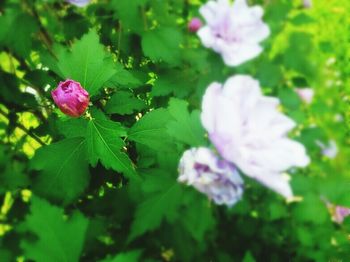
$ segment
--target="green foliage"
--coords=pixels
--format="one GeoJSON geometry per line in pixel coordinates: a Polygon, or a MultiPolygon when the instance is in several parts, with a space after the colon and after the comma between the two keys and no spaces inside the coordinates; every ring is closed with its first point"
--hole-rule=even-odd
{"type": "Polygon", "coordinates": [[[114,114],[118,114],[122,115],[131,114],[136,111],[140,111],[146,107],[145,103],[141,100],[135,97],[131,92],[123,91],[119,91],[111,97],[111,98],[108,102],[105,109],[107,113],[114,114]]]}
{"type": "Polygon", "coordinates": [[[141,252],[140,250],[136,250],[128,252],[119,254],[113,258],[110,258],[102,260],[101,262],[136,262],[140,260],[141,252]]]}
{"type": "Polygon", "coordinates": [[[107,120],[101,119],[94,119],[89,121],[87,129],[87,142],[89,162],[90,162],[92,166],[96,166],[97,162],[100,160],[103,165],[107,168],[111,168],[117,171],[122,172],[129,176],[135,175],[135,171],[130,159],[128,157],[122,150],[125,145],[121,137],[126,135],[126,131],[119,123],[107,120]]]}
{"type": "Polygon", "coordinates": [[[172,146],[172,138],[168,135],[166,127],[170,120],[171,116],[167,110],[163,109],[156,109],[144,115],[140,120],[135,123],[129,131],[128,139],[132,140],[141,144],[143,144],[155,150],[168,151],[172,146]]]}
{"type": "Polygon", "coordinates": [[[38,194],[53,200],[59,201],[65,204],[74,201],[82,193],[89,183],[89,178],[88,165],[86,161],[86,156],[85,151],[86,143],[84,139],[78,138],[70,138],[39,149],[31,162],[31,168],[37,170],[41,171],[34,180],[34,191],[38,194]]]}
{"type": "Polygon", "coordinates": [[[168,221],[173,221],[178,215],[177,210],[181,203],[181,188],[179,184],[168,176],[166,171],[158,171],[150,171],[145,174],[146,179],[142,186],[143,191],[147,194],[147,198],[138,205],[135,213],[135,217],[131,227],[131,232],[129,236],[129,240],[132,240],[148,231],[153,230],[159,226],[165,217],[168,221]]]}
{"type": "Polygon", "coordinates": [[[64,261],[71,262],[78,261],[82,251],[87,227],[89,222],[80,212],[76,211],[68,218],[66,218],[62,209],[51,205],[47,202],[36,197],[31,199],[30,214],[26,216],[25,220],[21,226],[20,230],[24,232],[30,232],[36,236],[36,241],[23,239],[21,246],[24,250],[26,256],[29,258],[39,262],[47,261],[48,257],[52,262],[60,262],[64,261]]]}
{"type": "Polygon", "coordinates": [[[200,112],[197,110],[192,111],[192,113],[189,113],[187,108],[188,104],[187,102],[182,100],[176,99],[171,99],[169,103],[169,113],[173,116],[174,120],[167,125],[168,133],[178,140],[188,145],[192,146],[196,146],[205,145],[206,141],[204,137],[204,130],[200,122],[200,112]]]}
{"type": "Polygon", "coordinates": [[[313,8],[305,9],[299,0],[248,1],[250,5],[259,4],[264,8],[263,20],[268,23],[272,34],[262,43],[263,51],[260,56],[237,67],[227,67],[216,52],[202,46],[197,34],[188,31],[187,24],[195,16],[201,17],[199,9],[206,0],[174,1],[150,0],[92,0],[87,7],[80,8],[65,1],[23,1],[5,0],[0,3],[0,261],[100,261],[105,262],[162,261],[172,262],[183,261],[300,261],[350,261],[349,239],[350,219],[346,218],[342,224],[335,223],[330,203],[350,207],[349,180],[349,142],[346,120],[349,128],[350,71],[349,58],[349,0],[313,1],[313,8]],[[200,119],[202,97],[208,85],[214,81],[223,83],[229,76],[246,73],[259,80],[265,94],[280,98],[280,109],[298,124],[289,135],[304,144],[311,159],[311,164],[303,170],[292,169],[288,172],[295,197],[288,202],[247,177],[243,199],[231,208],[216,205],[192,186],[177,182],[179,160],[185,149],[210,145],[200,119]],[[67,78],[80,82],[90,95],[90,103],[86,113],[77,119],[64,116],[53,102],[50,91],[67,78]],[[310,104],[300,98],[294,89],[311,87],[316,94],[310,104]],[[339,150],[334,158],[325,155],[321,143],[327,146],[332,139],[339,150]]]}
{"type": "Polygon", "coordinates": [[[152,31],[147,32],[143,35],[142,40],[142,48],[145,55],[151,59],[155,61],[162,61],[166,62],[170,64],[179,64],[181,56],[181,51],[179,47],[182,41],[182,37],[180,33],[176,29],[172,28],[159,28],[152,31]]]}

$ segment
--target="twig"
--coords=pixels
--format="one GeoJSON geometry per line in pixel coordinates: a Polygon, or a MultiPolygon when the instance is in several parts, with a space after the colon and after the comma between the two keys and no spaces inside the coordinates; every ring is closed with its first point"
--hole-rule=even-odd
{"type": "MultiPolygon", "coordinates": [[[[30,130],[28,129],[20,123],[17,122],[15,123],[17,127],[23,131],[28,135],[38,142],[41,146],[46,145],[46,143],[44,142],[38,137],[30,130]]],[[[0,110],[0,114],[7,118],[8,120],[9,118],[9,117],[7,113],[1,109],[0,110]]]]}

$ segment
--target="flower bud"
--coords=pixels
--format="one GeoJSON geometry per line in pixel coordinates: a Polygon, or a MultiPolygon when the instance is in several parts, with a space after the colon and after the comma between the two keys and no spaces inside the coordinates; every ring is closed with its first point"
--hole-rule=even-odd
{"type": "Polygon", "coordinates": [[[54,90],[51,93],[54,101],[63,113],[72,117],[78,117],[82,115],[85,111],[88,106],[89,102],[89,94],[85,89],[81,87],[80,83],[73,80],[68,79],[68,80],[59,83],[58,87],[54,90]]]}
{"type": "Polygon", "coordinates": [[[190,22],[188,24],[188,30],[193,33],[197,32],[201,27],[202,26],[202,22],[199,18],[195,17],[193,18],[192,18],[190,22]]]}
{"type": "Polygon", "coordinates": [[[237,169],[231,164],[217,157],[213,152],[206,148],[200,147],[202,148],[193,148],[184,152],[179,164],[179,168],[180,176],[178,177],[178,181],[191,185],[201,192],[205,194],[217,204],[219,205],[224,204],[231,206],[241,199],[243,192],[243,181],[239,175],[237,169]]]}

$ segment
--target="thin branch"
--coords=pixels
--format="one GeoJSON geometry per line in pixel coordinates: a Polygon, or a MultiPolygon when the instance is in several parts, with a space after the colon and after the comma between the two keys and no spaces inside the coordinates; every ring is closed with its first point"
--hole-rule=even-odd
{"type": "MultiPolygon", "coordinates": [[[[46,143],[44,142],[30,130],[25,127],[25,126],[20,123],[16,122],[16,127],[17,127],[23,131],[28,135],[35,140],[41,145],[46,145],[46,143]]],[[[0,110],[0,114],[2,115],[8,119],[9,119],[9,117],[7,113],[1,109],[0,110]]]]}

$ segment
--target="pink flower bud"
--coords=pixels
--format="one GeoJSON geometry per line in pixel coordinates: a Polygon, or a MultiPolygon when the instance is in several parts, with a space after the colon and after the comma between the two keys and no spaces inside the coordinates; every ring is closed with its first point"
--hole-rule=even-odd
{"type": "Polygon", "coordinates": [[[82,115],[85,111],[88,106],[89,102],[89,94],[80,84],[80,83],[73,80],[67,79],[66,81],[60,82],[57,88],[51,92],[54,101],[63,113],[72,117],[78,117],[82,115]]]}
{"type": "Polygon", "coordinates": [[[202,22],[199,18],[195,17],[196,18],[192,18],[190,22],[188,24],[188,29],[189,31],[194,33],[198,31],[201,27],[202,26],[202,22]]]}

